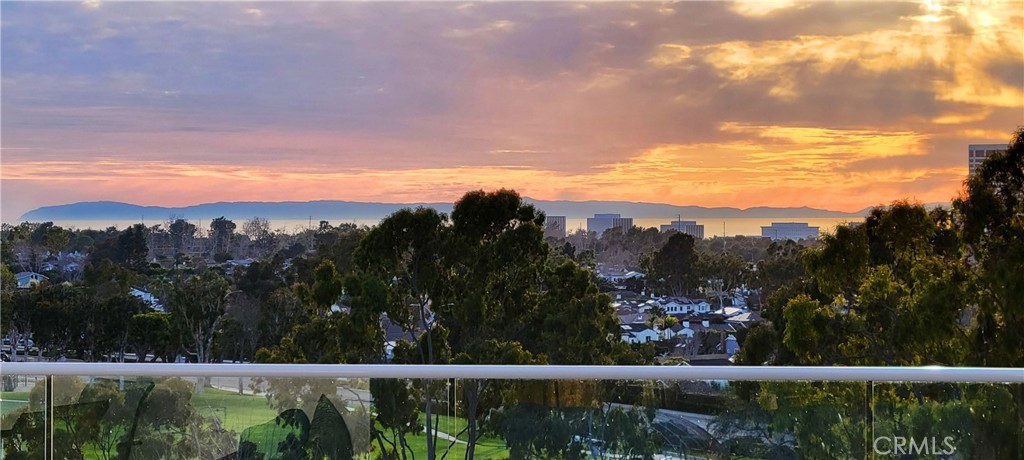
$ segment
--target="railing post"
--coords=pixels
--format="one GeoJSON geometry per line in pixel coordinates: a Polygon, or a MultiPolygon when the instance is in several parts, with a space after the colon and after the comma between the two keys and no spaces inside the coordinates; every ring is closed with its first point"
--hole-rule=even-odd
{"type": "Polygon", "coordinates": [[[54,459],[53,442],[53,432],[55,420],[54,421],[53,388],[54,376],[49,375],[45,376],[45,392],[44,425],[44,459],[54,459]]]}
{"type": "Polygon", "coordinates": [[[865,458],[868,460],[874,460],[874,442],[873,419],[873,381],[868,380],[866,383],[866,390],[865,399],[866,407],[865,448],[865,458]]]}

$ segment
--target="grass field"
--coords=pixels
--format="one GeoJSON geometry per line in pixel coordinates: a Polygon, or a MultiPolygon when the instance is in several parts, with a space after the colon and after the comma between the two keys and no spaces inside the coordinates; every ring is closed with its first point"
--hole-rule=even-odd
{"type": "MultiPolygon", "coordinates": [[[[214,416],[220,419],[225,429],[234,431],[238,437],[247,429],[254,428],[248,435],[249,439],[268,439],[268,444],[258,443],[261,451],[266,452],[275,450],[276,446],[270,444],[273,437],[267,422],[273,421],[279,412],[269,406],[264,395],[240,395],[236,392],[207,387],[202,393],[195,394],[192,399],[193,406],[204,416],[214,416]]],[[[478,459],[497,459],[508,458],[509,454],[501,439],[486,437],[478,442],[475,454],[478,459]]],[[[1,392],[0,397],[0,414],[8,414],[27,404],[28,392],[1,392]]],[[[438,431],[454,436],[468,424],[464,418],[439,415],[438,431]]],[[[407,441],[417,459],[426,459],[427,443],[425,432],[407,437],[407,441]]],[[[466,434],[462,434],[445,457],[452,460],[464,458],[466,434]]],[[[438,459],[449,447],[451,441],[438,437],[437,442],[438,459]]],[[[86,458],[94,458],[96,453],[89,449],[86,458]]],[[[420,421],[425,424],[424,416],[420,415],[420,421]]],[[[378,448],[375,442],[372,447],[378,448]]]]}
{"type": "MultiPolygon", "coordinates": [[[[485,459],[506,459],[510,456],[508,450],[501,442],[488,442],[488,439],[480,440],[486,444],[478,444],[474,454],[476,458],[485,459]]],[[[436,452],[439,460],[451,444],[451,449],[448,453],[446,460],[457,460],[465,457],[466,445],[462,443],[456,443],[452,446],[450,441],[438,438],[436,452]]],[[[406,440],[416,459],[425,459],[427,450],[427,440],[425,434],[407,436],[406,440]]]]}
{"type": "Polygon", "coordinates": [[[29,392],[0,392],[0,417],[14,411],[23,406],[28,404],[29,392]]]}
{"type": "Polygon", "coordinates": [[[278,415],[277,411],[268,405],[264,395],[240,395],[236,392],[229,391],[212,388],[206,388],[203,392],[193,395],[192,402],[193,406],[204,416],[215,416],[219,418],[226,429],[241,433],[244,429],[271,421],[278,415]]]}
{"type": "MultiPolygon", "coordinates": [[[[239,435],[248,428],[257,427],[249,433],[250,439],[261,439],[260,432],[272,429],[268,426],[259,426],[273,420],[278,415],[278,411],[270,407],[264,395],[240,395],[236,392],[211,388],[207,388],[201,393],[193,396],[192,405],[204,416],[216,416],[221,420],[225,428],[234,431],[239,435]]],[[[508,451],[500,439],[485,437],[478,443],[475,454],[477,458],[486,459],[508,458],[508,451]]],[[[467,425],[467,419],[442,415],[439,418],[439,430],[453,436],[467,425]]],[[[425,434],[407,436],[407,442],[418,460],[426,458],[427,442],[425,434]]],[[[446,459],[455,459],[464,458],[465,450],[465,443],[455,443],[446,459]]],[[[437,442],[438,457],[448,448],[450,441],[439,438],[437,442]]],[[[266,452],[277,447],[269,445],[260,445],[260,450],[266,452]]],[[[458,438],[464,442],[468,437],[464,434],[458,438]]],[[[420,419],[421,423],[426,423],[422,415],[420,419]]]]}

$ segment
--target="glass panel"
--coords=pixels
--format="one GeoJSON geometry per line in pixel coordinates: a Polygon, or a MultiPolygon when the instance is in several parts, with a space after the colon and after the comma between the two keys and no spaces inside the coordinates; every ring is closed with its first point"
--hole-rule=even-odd
{"type": "Polygon", "coordinates": [[[0,458],[18,458],[33,452],[45,451],[46,430],[48,429],[46,403],[46,377],[34,375],[13,375],[0,371],[0,439],[0,458]]]}
{"type": "Polygon", "coordinates": [[[1,402],[4,458],[39,458],[52,447],[52,458],[105,459],[366,459],[407,460],[420,459],[639,458],[851,459],[880,458],[1017,459],[1024,450],[1024,428],[1019,413],[1024,396],[1024,384],[880,383],[850,382],[778,382],[579,380],[378,379],[251,378],[247,377],[179,378],[54,377],[48,391],[45,377],[5,376],[1,402]]]}
{"type": "MultiPolygon", "coordinates": [[[[456,416],[449,422],[439,415],[438,437],[459,440],[448,458],[471,448],[475,458],[766,458],[777,459],[800,458],[865,459],[867,388],[865,383],[681,381],[564,381],[458,380],[453,407],[456,416]]],[[[440,444],[437,457],[441,457],[449,445],[440,444]]]]}
{"type": "MultiPolygon", "coordinates": [[[[370,452],[370,415],[369,384],[366,379],[254,378],[248,380],[241,385],[255,395],[239,395],[228,399],[243,400],[254,409],[258,406],[262,414],[231,418],[239,423],[239,459],[306,458],[345,459],[364,456],[370,452]],[[257,406],[251,398],[263,399],[263,404],[257,406]]],[[[214,386],[219,389],[226,387],[214,381],[214,386]]]]}
{"type": "MultiPolygon", "coordinates": [[[[53,458],[116,459],[155,459],[170,458],[193,459],[346,459],[364,456],[370,451],[368,392],[367,382],[326,379],[266,379],[233,377],[183,378],[55,377],[53,388],[53,458]]],[[[36,452],[43,444],[22,442],[11,433],[11,444],[5,427],[4,444],[15,446],[18,452],[36,452]]],[[[46,386],[38,383],[31,393],[36,393],[46,386]]]]}
{"type": "Polygon", "coordinates": [[[912,383],[878,383],[873,385],[874,412],[873,417],[873,449],[876,458],[923,458],[1017,460],[1024,454],[1024,426],[1021,421],[1021,409],[1024,405],[1024,385],[1010,384],[912,383]]]}

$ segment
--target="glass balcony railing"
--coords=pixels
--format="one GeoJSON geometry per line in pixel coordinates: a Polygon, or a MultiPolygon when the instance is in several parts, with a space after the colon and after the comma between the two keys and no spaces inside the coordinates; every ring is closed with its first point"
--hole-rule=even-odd
{"type": "Polygon", "coordinates": [[[4,363],[0,369],[4,385],[0,398],[3,459],[374,459],[397,460],[496,459],[856,459],[879,458],[1019,459],[1024,451],[1024,369],[952,368],[665,367],[258,365],[27,363],[4,363]]]}

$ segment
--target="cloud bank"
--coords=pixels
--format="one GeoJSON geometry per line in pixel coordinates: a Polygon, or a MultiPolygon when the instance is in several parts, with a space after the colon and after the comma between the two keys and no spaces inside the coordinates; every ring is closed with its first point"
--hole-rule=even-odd
{"type": "Polygon", "coordinates": [[[160,205],[183,205],[206,201],[342,199],[388,201],[452,200],[468,189],[510,187],[540,199],[611,199],[719,206],[813,206],[849,211],[906,197],[928,202],[948,200],[957,193],[966,174],[966,144],[1005,141],[1024,117],[1024,2],[831,3],[757,2],[607,3],[100,3],[2,3],[2,55],[2,217],[5,222],[36,206],[101,199],[160,205]]]}

